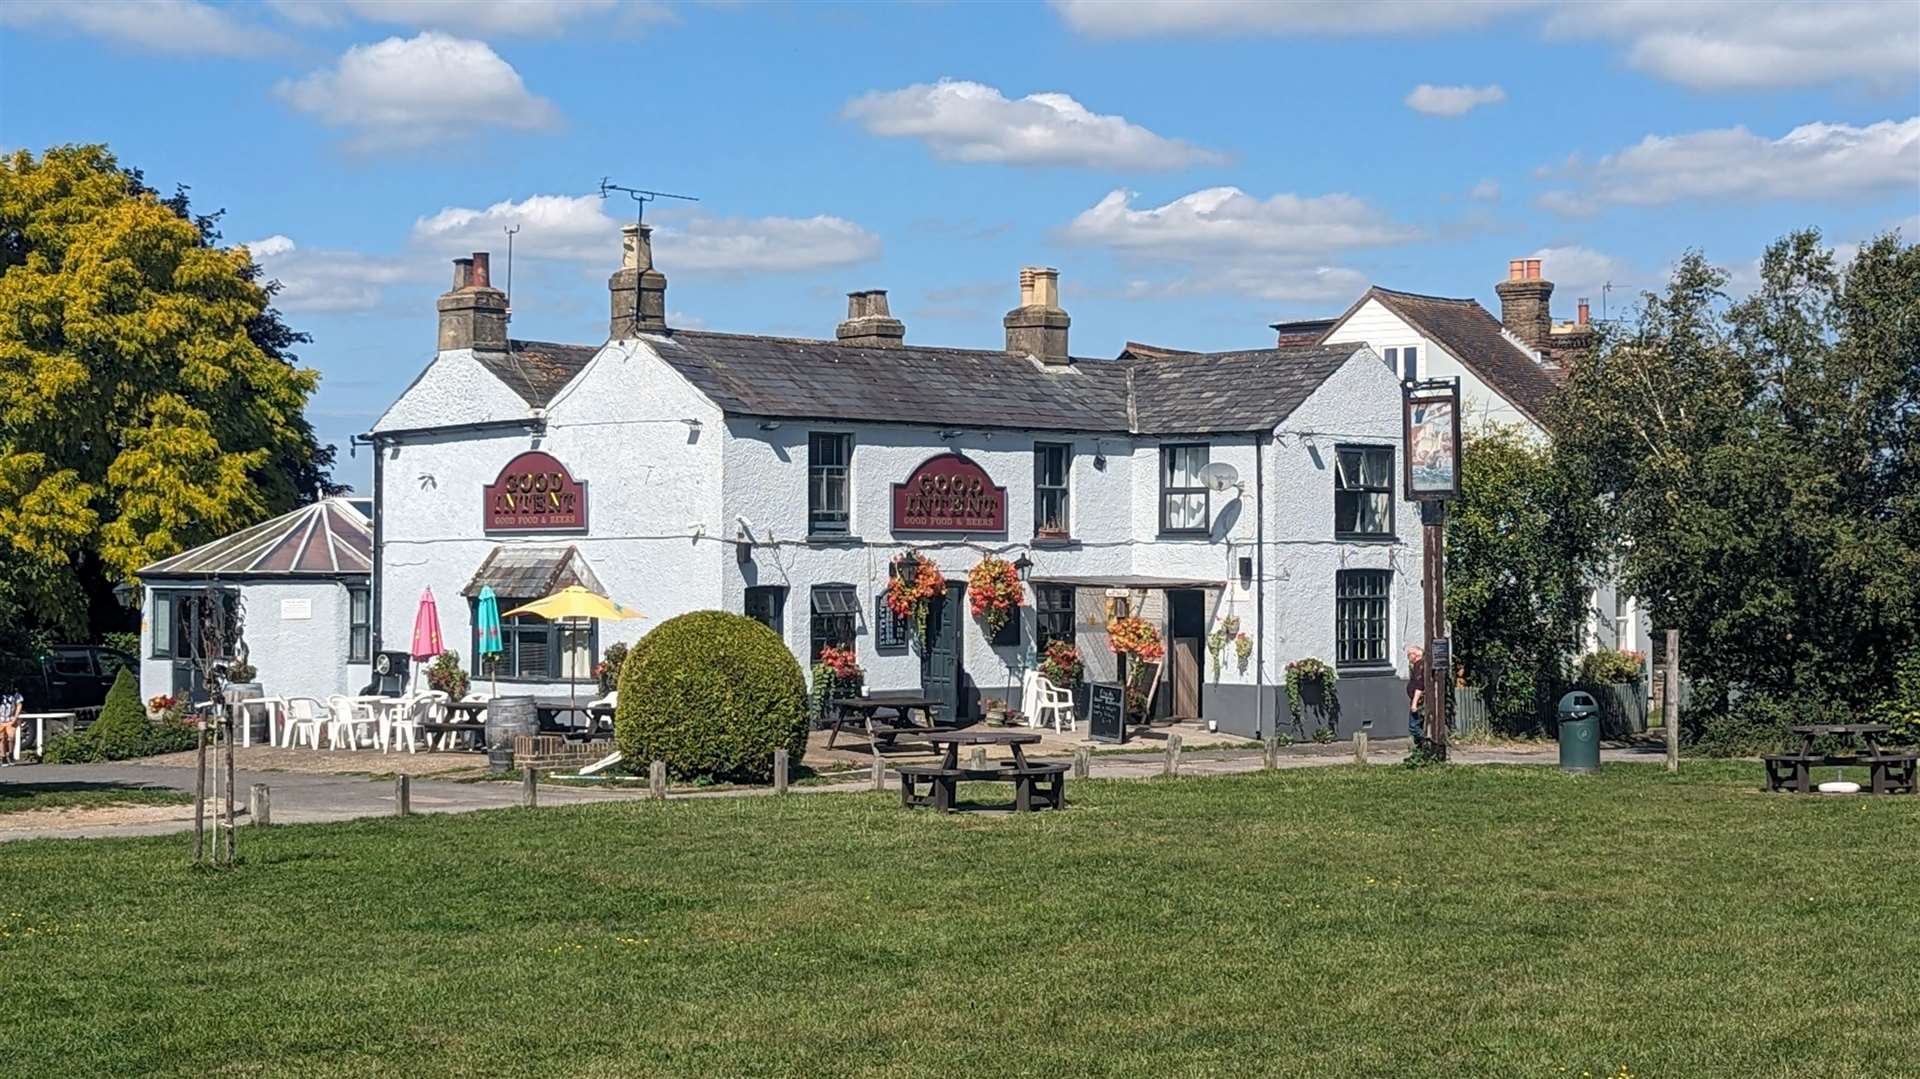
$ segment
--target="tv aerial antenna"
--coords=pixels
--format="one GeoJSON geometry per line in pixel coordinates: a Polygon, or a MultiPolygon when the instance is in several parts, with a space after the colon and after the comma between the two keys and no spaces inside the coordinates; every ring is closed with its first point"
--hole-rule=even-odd
{"type": "Polygon", "coordinates": [[[644,224],[644,208],[646,204],[661,198],[667,198],[688,201],[700,201],[698,197],[655,190],[633,188],[612,183],[608,177],[603,177],[599,186],[599,192],[603,200],[609,197],[609,192],[623,192],[636,204],[635,224],[644,224]]]}
{"type": "Polygon", "coordinates": [[[517,223],[510,227],[503,227],[507,242],[506,279],[506,295],[508,302],[508,319],[511,319],[511,308],[514,236],[521,230],[521,225],[517,223]]]}

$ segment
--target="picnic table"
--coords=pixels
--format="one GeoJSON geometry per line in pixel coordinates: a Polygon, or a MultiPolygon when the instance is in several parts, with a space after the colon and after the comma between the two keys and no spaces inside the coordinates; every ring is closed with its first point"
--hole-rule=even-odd
{"type": "Polygon", "coordinates": [[[933,709],[945,703],[911,691],[882,691],[863,696],[830,700],[828,723],[830,730],[827,747],[832,749],[844,724],[858,719],[876,753],[880,745],[891,745],[899,734],[938,730],[933,709]],[[884,722],[877,720],[877,713],[884,710],[892,712],[894,719],[884,722]],[[914,723],[912,713],[917,711],[924,717],[925,723],[914,723]]]}
{"type": "Polygon", "coordinates": [[[433,735],[438,734],[444,737],[443,748],[452,744],[453,738],[463,734],[472,736],[471,748],[482,751],[486,749],[486,726],[481,717],[490,702],[486,700],[461,700],[447,702],[445,706],[449,719],[443,722],[428,722],[421,724],[422,729],[429,737],[430,744],[433,735]],[[453,717],[466,716],[464,720],[453,717]]]}
{"type": "Polygon", "coordinates": [[[932,765],[902,765],[897,769],[902,777],[903,807],[929,806],[943,812],[953,812],[958,781],[1000,781],[1012,783],[1015,789],[1014,811],[1033,811],[1043,808],[1064,809],[1065,764],[1029,763],[1022,747],[1039,743],[1042,737],[1037,733],[1001,730],[965,729],[942,731],[901,732],[901,736],[945,748],[939,763],[932,765]],[[962,766],[958,754],[961,746],[985,746],[1002,745],[1011,749],[1012,761],[962,766]]]}
{"type": "Polygon", "coordinates": [[[570,738],[590,738],[597,724],[597,718],[589,701],[574,701],[558,699],[537,699],[535,705],[539,729],[545,732],[563,733],[570,738]],[[584,722],[561,725],[558,717],[562,715],[575,715],[585,717],[584,722]]]}
{"type": "Polygon", "coordinates": [[[1916,769],[1920,754],[1885,750],[1876,738],[1892,730],[1887,724],[1807,724],[1791,726],[1791,732],[1802,737],[1802,745],[1797,752],[1764,755],[1769,791],[1812,792],[1811,769],[1814,765],[1866,765],[1870,773],[1867,789],[1870,793],[1916,793],[1916,769]],[[1815,750],[1815,741],[1821,738],[1844,738],[1849,745],[1844,751],[1824,754],[1815,750]]]}

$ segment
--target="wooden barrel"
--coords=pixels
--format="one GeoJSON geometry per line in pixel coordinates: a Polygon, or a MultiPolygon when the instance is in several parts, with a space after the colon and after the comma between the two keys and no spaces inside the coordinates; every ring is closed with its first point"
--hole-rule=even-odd
{"type": "Polygon", "coordinates": [[[485,717],[489,767],[495,771],[510,770],[513,764],[513,741],[516,735],[532,735],[538,733],[538,721],[534,698],[530,696],[496,697],[488,703],[485,717]]]}

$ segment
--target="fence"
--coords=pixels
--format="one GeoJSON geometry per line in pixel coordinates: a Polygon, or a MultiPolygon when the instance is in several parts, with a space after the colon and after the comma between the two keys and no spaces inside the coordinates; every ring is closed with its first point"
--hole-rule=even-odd
{"type": "MultiPolygon", "coordinates": [[[[1601,706],[1600,731],[1602,737],[1618,739],[1644,732],[1648,725],[1648,698],[1639,685],[1628,683],[1585,688],[1592,693],[1601,706]]],[[[1450,730],[1458,737],[1483,737],[1492,734],[1491,714],[1480,689],[1472,687],[1455,687],[1450,704],[1450,730]]],[[[1557,729],[1557,716],[1553,710],[1558,698],[1557,694],[1539,718],[1538,728],[1551,733],[1557,729]]]]}

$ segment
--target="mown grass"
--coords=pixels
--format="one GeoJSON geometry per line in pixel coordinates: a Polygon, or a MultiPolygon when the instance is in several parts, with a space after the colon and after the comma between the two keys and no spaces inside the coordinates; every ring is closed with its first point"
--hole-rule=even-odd
{"type": "Polygon", "coordinates": [[[1018,817],[909,813],[879,794],[593,805],[246,831],[236,872],[190,873],[185,838],[0,845],[0,1012],[9,1074],[316,1075],[1420,1075],[1911,1075],[1920,1064],[1920,985],[1913,927],[1920,918],[1920,800],[1760,795],[1758,764],[1689,764],[1679,779],[1642,765],[1573,778],[1542,767],[1316,768],[1235,777],[1072,784],[1069,812],[1018,817]]]}
{"type": "Polygon", "coordinates": [[[54,808],[90,808],[131,805],[168,805],[190,802],[191,796],[186,793],[166,788],[95,783],[46,783],[0,784],[0,815],[54,808]]]}

